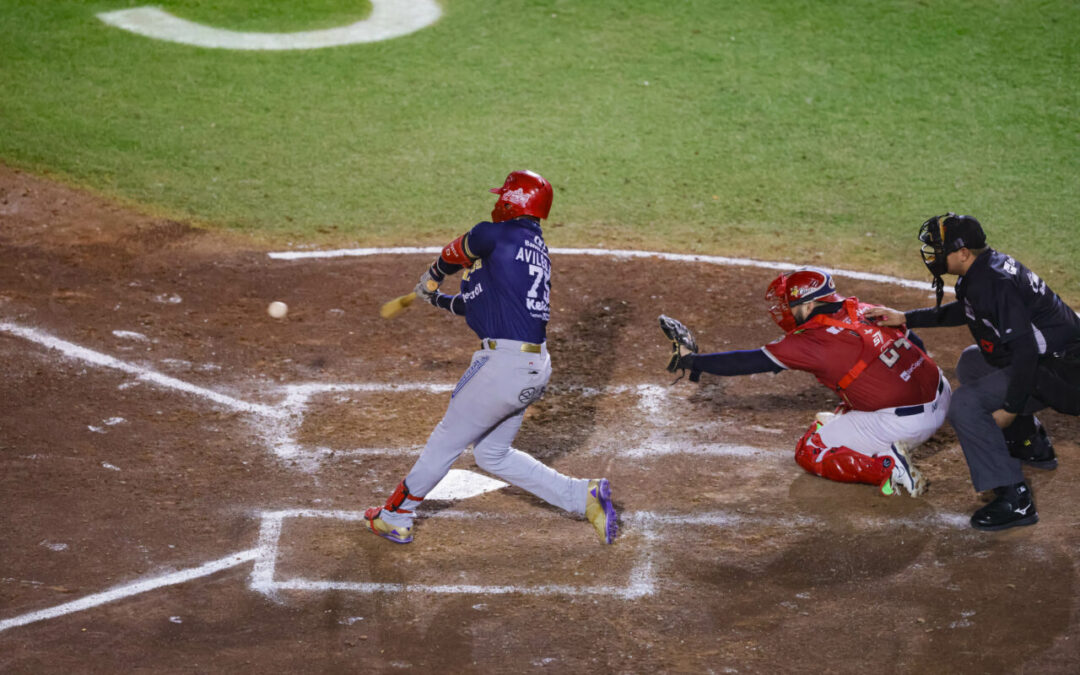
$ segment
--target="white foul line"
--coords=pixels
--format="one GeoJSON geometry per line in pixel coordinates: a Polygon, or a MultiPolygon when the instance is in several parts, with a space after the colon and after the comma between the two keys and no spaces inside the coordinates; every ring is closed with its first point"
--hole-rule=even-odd
{"type": "MultiPolygon", "coordinates": [[[[637,258],[658,258],[662,260],[678,262],[696,262],[727,266],[752,267],[785,271],[795,269],[798,265],[790,263],[706,255],[680,254],[663,252],[590,248],[551,248],[550,253],[564,255],[586,255],[620,259],[637,258]]],[[[375,247],[313,251],[289,251],[268,253],[269,258],[283,260],[405,254],[429,254],[442,252],[440,247],[395,247],[379,248],[375,247]]],[[[930,281],[917,281],[884,275],[823,267],[818,267],[834,276],[870,281],[923,290],[930,290],[930,281]]],[[[952,288],[946,288],[946,292],[953,292],[952,288]]]]}
{"type": "Polygon", "coordinates": [[[0,330],[58,351],[68,357],[102,367],[112,368],[166,388],[177,390],[203,397],[235,411],[256,413],[275,417],[281,415],[280,411],[270,406],[251,403],[192,384],[147,368],[137,366],[58,338],[38,330],[0,321],[0,330]]]}
{"type": "Polygon", "coordinates": [[[211,575],[256,559],[259,549],[250,549],[194,568],[144,580],[115,588],[56,606],[0,621],[0,632],[16,627],[84,610],[166,586],[179,584],[198,578],[211,575]]]}

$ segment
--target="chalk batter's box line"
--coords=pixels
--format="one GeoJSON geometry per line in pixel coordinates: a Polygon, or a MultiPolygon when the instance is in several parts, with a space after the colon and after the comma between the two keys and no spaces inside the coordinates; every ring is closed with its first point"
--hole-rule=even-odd
{"type": "Polygon", "coordinates": [[[296,578],[275,581],[275,569],[283,523],[286,518],[323,518],[356,522],[364,520],[363,512],[306,510],[295,509],[261,513],[262,519],[250,586],[253,590],[267,595],[286,590],[313,591],[338,591],[362,593],[414,593],[494,595],[517,594],[542,596],[559,595],[606,596],[624,599],[633,599],[651,595],[655,592],[652,560],[652,542],[656,536],[649,527],[643,531],[645,543],[625,585],[619,586],[594,585],[590,586],[548,585],[530,586],[508,585],[437,585],[370,582],[331,581],[296,578]]]}
{"type": "MultiPolygon", "coordinates": [[[[631,600],[656,593],[653,559],[655,553],[654,542],[661,537],[658,527],[683,526],[726,528],[743,528],[757,524],[794,529],[820,527],[820,520],[811,516],[761,516],[731,512],[711,512],[683,515],[641,511],[624,514],[623,524],[638,529],[645,543],[625,585],[570,586],[564,585],[519,586],[515,585],[438,585],[337,581],[297,578],[278,580],[274,578],[283,521],[288,518],[323,518],[354,522],[364,522],[363,512],[333,510],[292,509],[260,512],[262,519],[250,586],[255,591],[269,595],[285,590],[317,592],[334,591],[363,593],[412,592],[417,593],[499,595],[505,594],[606,596],[631,600]]],[[[860,523],[869,528],[908,526],[916,528],[937,527],[948,529],[967,529],[968,521],[965,514],[933,513],[921,518],[859,518],[860,523]]],[[[507,520],[516,517],[505,514],[444,512],[427,516],[439,518],[507,520]]],[[[559,517],[543,511],[528,518],[559,517]]]]}
{"type": "MultiPolygon", "coordinates": [[[[390,383],[319,383],[288,385],[283,387],[285,394],[278,408],[280,412],[257,430],[273,453],[284,459],[306,458],[319,459],[330,457],[344,458],[363,456],[396,456],[418,454],[423,446],[350,448],[336,449],[324,446],[302,446],[296,440],[310,402],[316,396],[337,393],[389,394],[418,392],[437,394],[450,392],[454,385],[418,383],[390,383]]],[[[705,456],[754,458],[787,457],[774,449],[715,443],[676,443],[667,440],[638,447],[620,447],[609,450],[591,449],[590,454],[614,454],[640,460],[646,460],[674,454],[687,454],[705,456]]],[[[616,385],[600,388],[572,386],[554,388],[556,392],[568,391],[588,396],[631,394],[638,398],[637,409],[647,417],[659,407],[657,402],[668,398],[668,387],[650,384],[616,385]]]]}
{"type": "MultiPolygon", "coordinates": [[[[549,585],[530,587],[509,586],[380,584],[367,582],[333,582],[306,580],[275,581],[273,575],[282,523],[285,517],[321,517],[355,521],[362,520],[362,513],[346,511],[282,510],[262,513],[258,546],[195,567],[141,579],[59,605],[0,620],[0,633],[12,628],[52,619],[97,607],[167,586],[181,584],[250,562],[254,562],[249,587],[265,594],[278,590],[321,591],[333,590],[365,593],[388,592],[426,592],[436,594],[467,594],[602,595],[623,599],[633,599],[656,593],[653,566],[653,542],[662,536],[661,529],[683,526],[744,529],[756,523],[775,527],[803,528],[820,526],[820,520],[810,516],[778,517],[719,511],[683,515],[641,511],[624,514],[623,523],[634,527],[642,525],[647,544],[626,585],[621,587],[598,586],[584,587],[549,585]]],[[[956,513],[933,513],[921,518],[861,518],[861,523],[867,527],[890,528],[900,526],[924,529],[931,527],[968,531],[967,515],[956,513]]],[[[528,517],[532,519],[554,516],[541,511],[528,516],[444,511],[430,516],[469,519],[528,517]]],[[[382,541],[374,545],[391,546],[382,541]]]]}
{"type": "MultiPolygon", "coordinates": [[[[296,443],[296,435],[303,422],[303,414],[311,397],[318,394],[351,392],[380,393],[414,392],[445,393],[452,390],[453,384],[421,383],[375,383],[303,384],[282,386],[283,398],[277,405],[253,403],[169,376],[147,367],[136,365],[59,338],[39,330],[0,320],[0,331],[29,341],[58,352],[64,357],[93,365],[100,368],[116,370],[163,388],[196,396],[235,412],[251,413],[260,422],[259,433],[274,454],[284,458],[304,457],[317,458],[338,453],[330,448],[307,449],[296,443]]],[[[576,386],[557,387],[552,391],[571,391],[586,396],[611,395],[629,393],[638,395],[638,407],[646,416],[657,411],[668,394],[668,388],[650,384],[637,384],[596,388],[576,386]]],[[[355,454],[399,454],[401,449],[356,449],[355,454]]]]}

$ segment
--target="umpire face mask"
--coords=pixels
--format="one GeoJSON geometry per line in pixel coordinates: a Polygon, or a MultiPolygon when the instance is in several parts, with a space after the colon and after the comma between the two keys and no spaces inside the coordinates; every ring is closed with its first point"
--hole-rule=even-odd
{"type": "Polygon", "coordinates": [[[947,254],[945,247],[946,220],[956,215],[952,213],[931,218],[922,223],[918,237],[922,245],[920,251],[924,264],[933,276],[933,286],[936,297],[936,307],[939,312],[944,293],[944,281],[942,277],[947,271],[947,254]]]}
{"type": "Polygon", "coordinates": [[[920,252],[922,256],[924,264],[937,281],[947,270],[947,253],[945,249],[945,219],[955,214],[949,214],[929,219],[922,224],[918,237],[922,244],[920,252]]]}

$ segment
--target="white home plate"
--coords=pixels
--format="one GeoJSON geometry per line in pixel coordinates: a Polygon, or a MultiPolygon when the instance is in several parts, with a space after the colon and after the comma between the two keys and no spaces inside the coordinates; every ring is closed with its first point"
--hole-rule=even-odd
{"type": "Polygon", "coordinates": [[[425,500],[456,500],[469,498],[488,492],[497,490],[508,486],[507,483],[469,471],[452,469],[436,487],[425,496],[425,500]]]}

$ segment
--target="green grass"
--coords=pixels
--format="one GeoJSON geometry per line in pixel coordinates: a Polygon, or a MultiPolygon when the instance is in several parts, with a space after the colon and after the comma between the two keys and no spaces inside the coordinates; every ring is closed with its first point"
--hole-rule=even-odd
{"type": "MultiPolygon", "coordinates": [[[[738,2],[717,0],[530,1],[444,0],[442,21],[413,35],[379,43],[300,52],[257,53],[202,49],[148,40],[101,24],[93,15],[138,2],[0,0],[0,157],[11,164],[44,172],[174,217],[276,237],[325,243],[438,244],[487,215],[492,201],[486,190],[514,168],[533,168],[549,178],[557,190],[548,233],[552,245],[628,246],[739,255],[869,269],[917,278],[925,275],[914,244],[919,223],[949,209],[979,216],[993,244],[1031,265],[1066,297],[1080,300],[1080,225],[1080,6],[1076,2],[852,0],[738,2]]],[[[366,1],[325,0],[305,3],[182,0],[158,5],[182,17],[233,29],[268,31],[307,30],[354,22],[371,12],[366,1]]]]}

